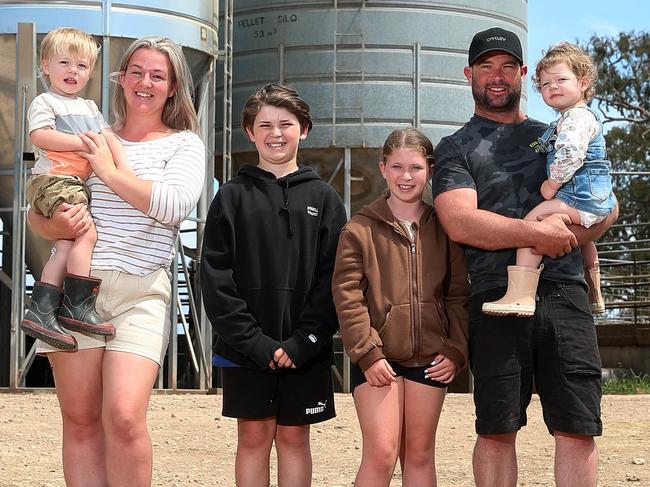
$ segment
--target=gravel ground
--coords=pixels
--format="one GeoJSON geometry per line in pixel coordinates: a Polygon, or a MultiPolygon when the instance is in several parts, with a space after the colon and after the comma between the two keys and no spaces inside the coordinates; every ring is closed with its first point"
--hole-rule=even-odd
{"type": "MultiPolygon", "coordinates": [[[[217,395],[191,394],[154,394],[150,402],[149,422],[154,448],[154,486],[234,486],[234,456],[236,444],[236,421],[220,416],[221,397],[217,395]]],[[[60,459],[61,423],[56,397],[51,391],[31,393],[0,393],[0,487],[39,487],[64,485],[60,459]]],[[[599,486],[650,487],[650,395],[633,396],[605,396],[603,403],[604,436],[597,440],[600,452],[599,486]]],[[[351,486],[361,456],[361,440],[353,403],[349,395],[337,394],[337,418],[312,427],[312,448],[314,459],[314,487],[351,486]]],[[[437,464],[440,487],[463,487],[473,485],[470,460],[475,436],[473,430],[473,406],[469,394],[449,394],[445,404],[438,435],[437,464]]],[[[529,424],[519,435],[518,443],[520,486],[551,486],[553,443],[542,422],[539,401],[535,397],[529,411],[529,424]]],[[[399,467],[391,486],[401,486],[399,467]]]]}

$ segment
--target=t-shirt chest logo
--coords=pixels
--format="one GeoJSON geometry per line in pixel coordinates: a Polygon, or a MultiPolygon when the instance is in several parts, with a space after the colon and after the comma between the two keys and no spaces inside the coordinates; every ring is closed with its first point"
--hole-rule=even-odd
{"type": "Polygon", "coordinates": [[[316,217],[319,215],[319,209],[315,207],[311,206],[307,206],[307,214],[311,216],[316,217]]]}
{"type": "Polygon", "coordinates": [[[537,153],[541,153],[545,152],[543,145],[539,140],[536,140],[532,142],[528,145],[537,153]]]}

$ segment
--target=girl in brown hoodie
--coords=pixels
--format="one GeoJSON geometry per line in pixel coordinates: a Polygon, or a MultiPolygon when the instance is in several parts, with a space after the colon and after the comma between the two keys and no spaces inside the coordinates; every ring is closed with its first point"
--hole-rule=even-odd
{"type": "Polygon", "coordinates": [[[379,168],[388,185],[388,191],[356,214],[341,232],[333,278],[333,294],[345,349],[354,364],[351,371],[353,394],[363,438],[362,460],[354,486],[388,486],[399,454],[404,486],[436,486],[434,450],[435,434],[447,387],[467,361],[467,311],[469,292],[463,250],[448,239],[434,215],[432,207],[422,201],[422,195],[431,173],[433,146],[427,137],[416,129],[407,128],[393,131],[385,142],[379,168]]]}

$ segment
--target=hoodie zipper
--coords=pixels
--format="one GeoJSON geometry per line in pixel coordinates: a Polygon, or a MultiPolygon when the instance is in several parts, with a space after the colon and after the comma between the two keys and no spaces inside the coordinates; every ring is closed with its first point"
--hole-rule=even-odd
{"type": "Polygon", "coordinates": [[[409,245],[411,266],[410,267],[409,276],[411,280],[411,297],[410,302],[412,322],[410,328],[413,357],[412,361],[413,366],[417,366],[420,353],[421,326],[418,326],[420,322],[420,313],[418,303],[419,288],[418,283],[417,260],[417,247],[416,243],[419,228],[415,230],[412,240],[403,228],[401,224],[396,224],[400,234],[407,239],[409,245]]]}
{"type": "Polygon", "coordinates": [[[413,346],[414,352],[413,363],[416,367],[420,353],[421,330],[419,300],[418,272],[417,257],[417,248],[416,243],[419,230],[418,228],[414,233],[414,240],[410,243],[411,253],[411,269],[412,287],[411,310],[413,318],[413,346]]]}

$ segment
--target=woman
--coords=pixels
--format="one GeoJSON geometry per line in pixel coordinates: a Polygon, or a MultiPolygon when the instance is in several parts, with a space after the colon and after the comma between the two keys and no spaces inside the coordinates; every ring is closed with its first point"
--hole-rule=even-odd
{"type": "Polygon", "coordinates": [[[388,487],[398,458],[401,462],[403,487],[433,487],[437,485],[435,467],[435,437],[447,386],[467,363],[467,306],[469,297],[463,250],[448,239],[429,205],[422,201],[422,195],[429,178],[434,147],[423,133],[413,128],[394,130],[386,140],[379,168],[387,183],[388,191],[354,215],[341,232],[332,284],[343,344],[353,364],[351,371],[352,391],[363,439],[362,461],[355,481],[355,487],[388,487]]]}
{"type": "MultiPolygon", "coordinates": [[[[92,275],[104,281],[96,302],[97,312],[116,326],[116,336],[107,338],[74,333],[79,350],[72,353],[60,352],[41,343],[37,352],[47,354],[52,367],[63,420],[63,459],[65,480],[68,486],[147,486],[151,484],[152,464],[152,447],[146,423],[146,413],[151,390],[165,355],[170,329],[168,308],[171,290],[169,268],[180,224],[198,202],[205,178],[205,153],[203,144],[196,133],[198,124],[191,97],[191,75],[180,48],[167,38],[151,37],[137,40],[128,48],[121,61],[113,103],[116,123],[113,128],[125,148],[132,170],[116,168],[104,136],[88,133],[80,136],[89,150],[79,153],[90,161],[94,173],[87,181],[92,193],[91,208],[99,236],[92,257],[92,275]]],[[[74,238],[84,232],[91,222],[85,207],[64,205],[48,220],[30,211],[29,220],[38,233],[49,239],[74,238]]]]}

